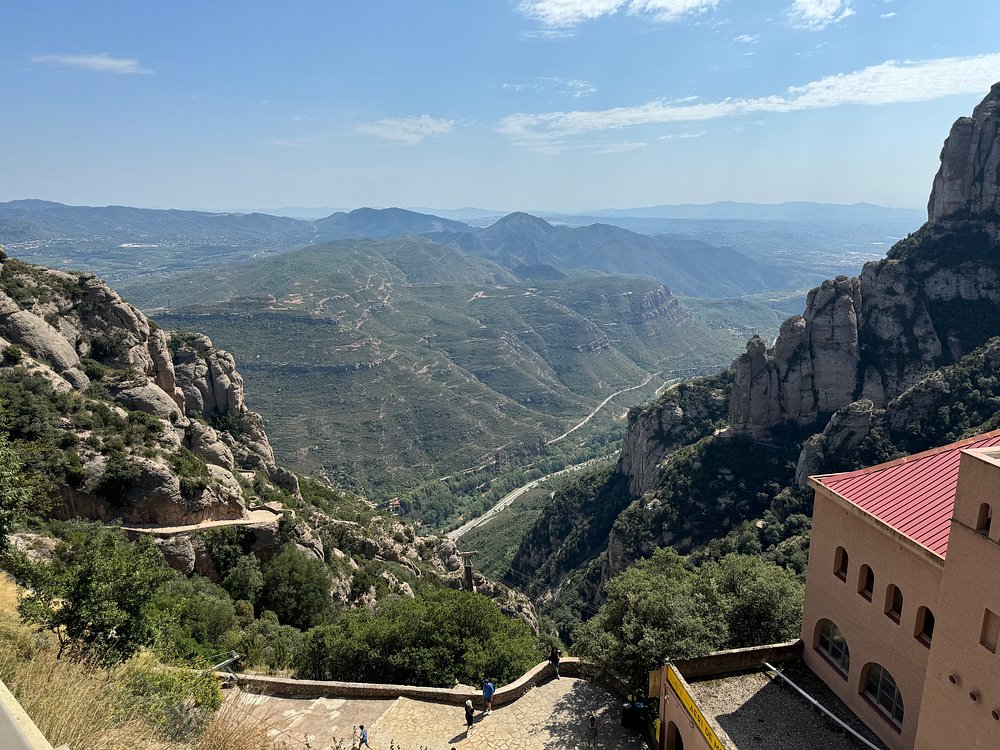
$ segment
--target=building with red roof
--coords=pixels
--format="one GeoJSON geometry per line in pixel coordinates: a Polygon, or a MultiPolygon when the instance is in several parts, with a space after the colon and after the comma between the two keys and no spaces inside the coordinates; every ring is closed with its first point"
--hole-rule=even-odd
{"type": "Polygon", "coordinates": [[[815,497],[802,631],[806,664],[892,749],[1000,748],[1000,575],[1000,524],[992,526],[993,507],[1000,502],[1000,430],[859,471],[809,478],[815,497]]]}

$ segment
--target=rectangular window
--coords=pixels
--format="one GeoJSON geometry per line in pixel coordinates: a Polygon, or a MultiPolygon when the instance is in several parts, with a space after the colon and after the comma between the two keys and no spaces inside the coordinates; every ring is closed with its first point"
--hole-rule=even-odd
{"type": "Polygon", "coordinates": [[[998,639],[1000,641],[1000,616],[987,609],[984,615],[980,641],[981,645],[993,653],[997,652],[998,639]]]}

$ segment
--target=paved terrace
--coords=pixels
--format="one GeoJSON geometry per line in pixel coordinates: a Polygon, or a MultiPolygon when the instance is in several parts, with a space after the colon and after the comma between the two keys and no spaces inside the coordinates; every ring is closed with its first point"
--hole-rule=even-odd
{"type": "Polygon", "coordinates": [[[402,750],[448,750],[453,747],[463,750],[536,750],[586,747],[586,725],[591,712],[597,716],[599,729],[598,746],[604,750],[623,750],[648,747],[641,735],[620,726],[620,700],[597,684],[583,679],[566,677],[544,682],[530,689],[520,698],[484,716],[478,702],[473,730],[467,736],[462,706],[402,697],[393,700],[317,697],[278,698],[250,692],[232,691],[226,701],[271,726],[270,734],[277,740],[285,742],[289,750],[331,750],[342,739],[348,748],[354,727],[364,723],[369,729],[369,742],[377,750],[389,750],[391,743],[402,750]]]}

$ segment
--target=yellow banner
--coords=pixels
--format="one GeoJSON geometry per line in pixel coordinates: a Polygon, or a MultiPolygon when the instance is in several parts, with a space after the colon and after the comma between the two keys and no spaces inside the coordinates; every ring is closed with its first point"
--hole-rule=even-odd
{"type": "Polygon", "coordinates": [[[683,685],[678,674],[672,665],[667,665],[667,681],[694,723],[712,750],[728,750],[716,734],[713,729],[683,685]]]}

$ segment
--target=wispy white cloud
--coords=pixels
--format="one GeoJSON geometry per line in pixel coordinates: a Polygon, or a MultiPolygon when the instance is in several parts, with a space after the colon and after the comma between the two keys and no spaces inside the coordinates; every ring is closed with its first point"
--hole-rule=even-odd
{"type": "Polygon", "coordinates": [[[531,84],[511,83],[500,84],[503,89],[516,92],[531,91],[554,93],[558,95],[576,98],[582,98],[598,91],[591,83],[585,80],[543,76],[537,78],[531,84]]]}
{"type": "Polygon", "coordinates": [[[454,129],[455,120],[433,118],[426,115],[396,118],[386,118],[357,126],[357,131],[398,144],[413,145],[418,144],[428,138],[449,133],[454,129]]]}
{"type": "Polygon", "coordinates": [[[60,67],[66,67],[120,74],[137,74],[148,75],[154,73],[151,69],[144,67],[135,59],[113,57],[107,53],[100,53],[96,54],[82,54],[76,55],[54,54],[38,55],[31,57],[31,62],[60,67]]]}
{"type": "Polygon", "coordinates": [[[571,38],[576,36],[576,32],[569,28],[564,28],[545,27],[541,28],[531,29],[520,32],[520,38],[529,40],[536,39],[558,39],[571,38]]]}
{"type": "Polygon", "coordinates": [[[521,12],[549,27],[571,27],[589,21],[624,11],[630,15],[650,17],[659,22],[671,22],[688,15],[699,14],[716,8],[720,0],[521,0],[518,7],[521,12]]]}
{"type": "Polygon", "coordinates": [[[734,41],[750,44],[757,43],[760,39],[760,35],[746,34],[741,34],[734,38],[734,41]]]}
{"type": "Polygon", "coordinates": [[[600,145],[593,149],[592,153],[597,154],[618,154],[638,150],[646,147],[648,143],[637,141],[617,141],[600,145]]]}
{"type": "Polygon", "coordinates": [[[641,105],[601,110],[542,113],[538,114],[518,113],[507,116],[499,122],[497,129],[516,146],[537,151],[565,150],[579,140],[600,132],[642,126],[705,121],[728,117],[769,112],[779,113],[836,107],[843,104],[874,105],[928,101],[949,95],[986,92],[1000,75],[1000,52],[972,57],[931,59],[920,61],[889,61],[849,73],[830,76],[800,86],[790,87],[782,93],[758,98],[729,98],[714,102],[654,100],[641,105]]]}
{"type": "Polygon", "coordinates": [[[879,16],[883,19],[889,19],[897,16],[899,14],[898,13],[894,11],[892,12],[884,13],[879,16]]]}
{"type": "Polygon", "coordinates": [[[787,16],[792,26],[796,28],[814,31],[822,30],[829,25],[840,21],[852,16],[855,12],[851,6],[851,0],[793,0],[792,4],[787,11],[787,16]]]}
{"type": "Polygon", "coordinates": [[[700,138],[707,134],[707,131],[702,130],[700,131],[675,133],[664,135],[658,137],[659,140],[676,140],[700,138]]]}

